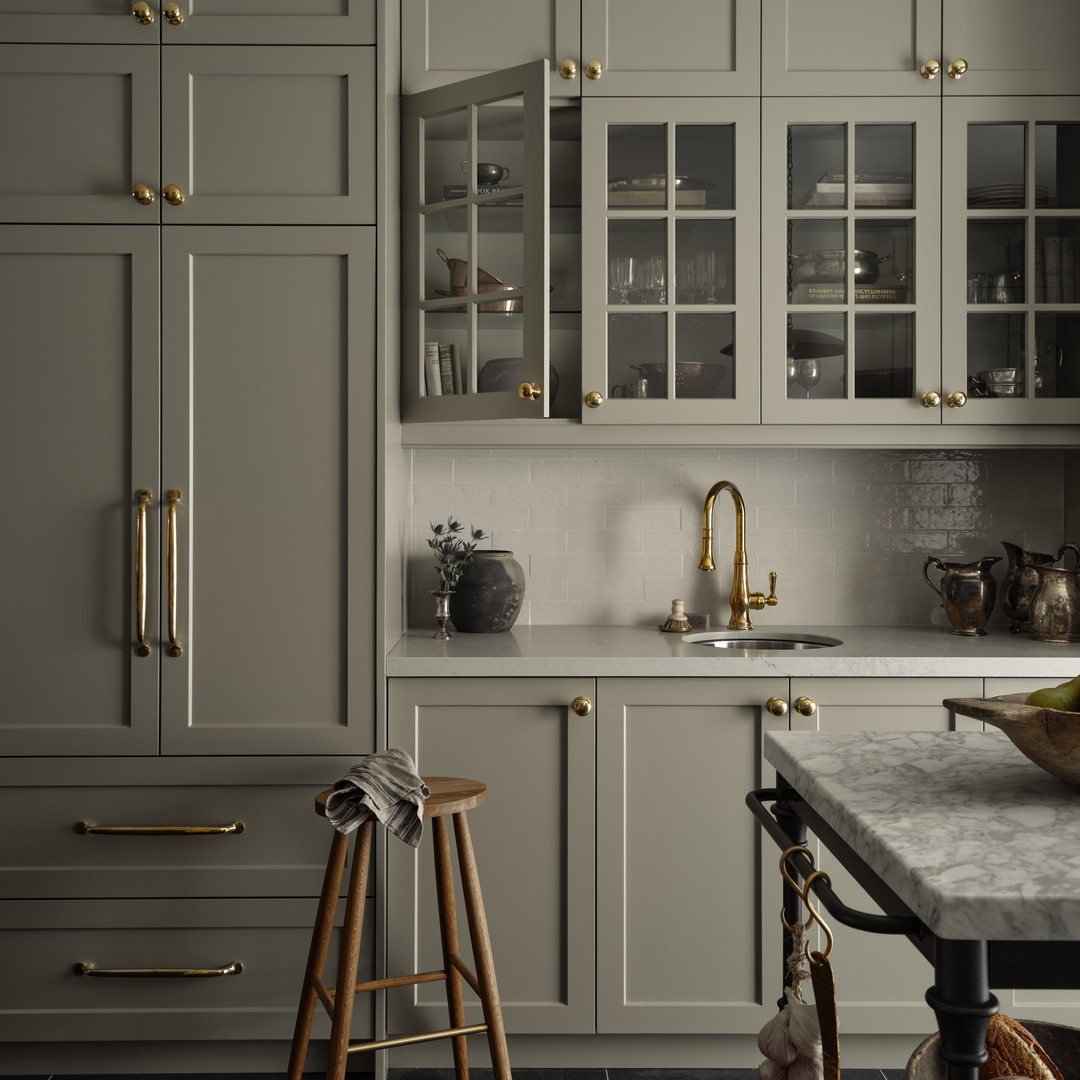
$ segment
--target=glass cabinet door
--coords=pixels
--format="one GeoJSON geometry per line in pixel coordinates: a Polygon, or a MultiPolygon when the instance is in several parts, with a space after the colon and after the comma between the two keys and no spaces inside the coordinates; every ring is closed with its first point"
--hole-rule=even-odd
{"type": "Polygon", "coordinates": [[[936,407],[921,408],[922,394],[937,390],[939,379],[939,212],[937,156],[940,125],[938,103],[911,100],[859,102],[835,99],[764,101],[763,189],[762,370],[763,419],[768,423],[940,423],[936,407]]]}
{"type": "Polygon", "coordinates": [[[591,423],[759,423],[757,365],[758,301],[758,103],[725,99],[722,108],[708,101],[634,99],[585,102],[582,121],[582,298],[582,419],[591,423]]]}
{"type": "Polygon", "coordinates": [[[553,390],[548,377],[548,246],[549,201],[547,69],[543,61],[536,62],[406,97],[403,103],[403,419],[410,422],[547,416],[553,390]]]}
{"type": "Polygon", "coordinates": [[[945,208],[944,265],[944,386],[967,397],[965,407],[948,410],[947,423],[1078,423],[1080,417],[1080,292],[1077,288],[1076,253],[1080,238],[1080,109],[1073,99],[993,99],[945,104],[945,145],[953,148],[955,159],[946,163],[944,193],[945,208]]]}

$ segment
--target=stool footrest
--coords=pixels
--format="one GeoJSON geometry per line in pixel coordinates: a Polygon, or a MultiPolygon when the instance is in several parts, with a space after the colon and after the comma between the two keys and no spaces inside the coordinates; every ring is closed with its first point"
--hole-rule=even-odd
{"type": "Polygon", "coordinates": [[[485,1032],[489,1029],[487,1024],[474,1025],[372,1041],[349,1045],[346,1051],[350,1054],[363,1051],[385,1049],[448,1038],[460,1037],[485,1032]]]}

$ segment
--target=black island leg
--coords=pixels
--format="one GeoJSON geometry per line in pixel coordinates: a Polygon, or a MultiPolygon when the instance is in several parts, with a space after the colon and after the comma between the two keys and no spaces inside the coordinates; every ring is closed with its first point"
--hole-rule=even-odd
{"type": "Polygon", "coordinates": [[[940,1037],[940,1051],[947,1064],[947,1080],[978,1080],[978,1066],[987,1059],[985,1040],[989,1018],[999,1010],[998,1000],[989,992],[987,943],[983,941],[937,939],[935,946],[935,985],[926,992],[926,1000],[936,1015],[940,1037]]]}

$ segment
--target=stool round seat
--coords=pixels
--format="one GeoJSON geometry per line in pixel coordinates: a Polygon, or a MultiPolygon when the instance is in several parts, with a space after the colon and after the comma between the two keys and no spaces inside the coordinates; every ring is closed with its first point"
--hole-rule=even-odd
{"type": "MultiPolygon", "coordinates": [[[[475,808],[483,804],[487,797],[487,788],[485,784],[474,780],[452,777],[423,777],[424,783],[428,786],[430,793],[424,804],[423,818],[430,819],[461,813],[475,808]]],[[[335,789],[331,788],[321,792],[316,796],[315,804],[316,814],[326,817],[326,801],[335,789]]]]}

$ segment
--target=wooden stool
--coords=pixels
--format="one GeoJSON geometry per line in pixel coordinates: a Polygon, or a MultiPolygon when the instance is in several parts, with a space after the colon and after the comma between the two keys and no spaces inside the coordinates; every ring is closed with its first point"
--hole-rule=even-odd
{"type": "MultiPolygon", "coordinates": [[[[358,827],[340,945],[336,987],[327,987],[322,980],[350,837],[335,830],[323,882],[294,1033],[287,1080],[301,1079],[317,1000],[321,1000],[332,1019],[327,1080],[343,1080],[348,1053],[451,1038],[457,1080],[468,1079],[467,1035],[486,1031],[495,1080],[511,1080],[503,1020],[481,891],[466,813],[486,801],[487,785],[473,780],[444,777],[424,777],[430,791],[422,815],[433,822],[436,891],[443,953],[443,969],[356,983],[374,819],[370,818],[358,827]],[[348,1042],[355,993],[445,980],[450,1027],[444,1030],[356,1044],[348,1042]],[[459,957],[454,885],[447,822],[449,815],[453,817],[459,868],[476,970],[475,974],[459,957]],[[480,997],[485,1023],[465,1026],[462,977],[480,997]]],[[[315,797],[315,811],[324,817],[331,788],[315,797]]]]}

